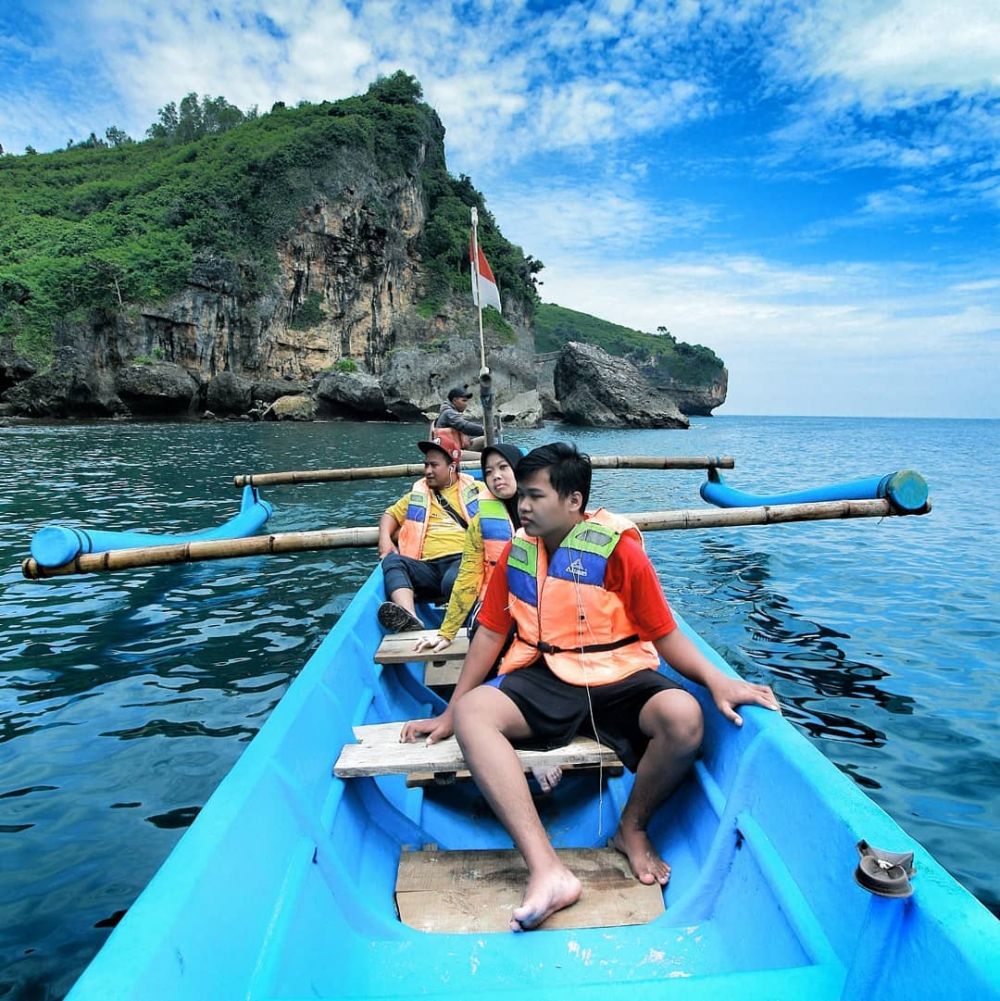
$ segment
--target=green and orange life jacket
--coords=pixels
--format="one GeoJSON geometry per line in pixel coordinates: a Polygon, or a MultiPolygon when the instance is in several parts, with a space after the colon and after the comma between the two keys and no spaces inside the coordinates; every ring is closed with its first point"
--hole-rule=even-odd
{"type": "Polygon", "coordinates": [[[541,656],[551,671],[565,682],[576,685],[603,685],[619,681],[643,669],[657,669],[660,660],[651,642],[641,642],[619,596],[603,587],[608,561],[623,536],[628,535],[643,543],[635,524],[622,517],[600,509],[573,527],[549,560],[544,543],[520,530],[514,536],[507,562],[507,577],[510,613],[516,625],[516,635],[498,670],[501,675],[531,664],[541,656]]]}

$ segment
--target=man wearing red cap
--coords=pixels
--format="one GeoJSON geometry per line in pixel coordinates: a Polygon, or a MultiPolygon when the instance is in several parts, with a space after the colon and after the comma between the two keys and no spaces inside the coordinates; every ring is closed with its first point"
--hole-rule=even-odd
{"type": "Polygon", "coordinates": [[[424,454],[424,477],[413,484],[411,490],[385,511],[380,519],[378,549],[382,564],[387,600],[379,607],[378,620],[390,632],[425,628],[415,612],[415,601],[447,601],[459,569],[468,524],[476,514],[481,486],[475,479],[459,471],[459,459],[436,442],[419,442],[418,446],[424,454]]]}

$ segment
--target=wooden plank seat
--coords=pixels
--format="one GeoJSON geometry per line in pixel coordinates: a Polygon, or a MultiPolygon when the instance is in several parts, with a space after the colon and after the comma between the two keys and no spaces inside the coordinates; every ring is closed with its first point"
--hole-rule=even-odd
{"type": "MultiPolygon", "coordinates": [[[[456,773],[466,769],[462,753],[454,737],[429,746],[422,740],[412,743],[400,743],[399,737],[403,721],[354,727],[357,743],[345,744],[333,768],[333,774],[341,778],[364,777],[384,774],[439,773],[456,773]]],[[[597,764],[616,767],[621,764],[614,752],[591,738],[578,736],[569,745],[544,751],[518,750],[518,755],[525,769],[539,766],[597,764]]]]}
{"type": "MultiPolygon", "coordinates": [[[[488,850],[403,852],[397,873],[396,902],[401,922],[428,933],[474,933],[506,931],[512,909],[520,904],[527,880],[527,869],[519,853],[512,850],[488,850]]],[[[539,927],[550,929],[591,928],[643,924],[654,919],[665,910],[661,886],[641,884],[630,871],[627,860],[612,848],[588,849],[557,849],[558,856],[584,885],[580,901],[555,914],[539,927]]]]}
{"type": "Polygon", "coordinates": [[[436,653],[431,651],[415,652],[414,647],[419,640],[437,635],[437,630],[411,631],[385,635],[373,658],[376,663],[385,665],[412,662],[428,662],[463,661],[467,652],[469,644],[466,628],[464,628],[459,631],[451,645],[444,650],[436,653]]]}

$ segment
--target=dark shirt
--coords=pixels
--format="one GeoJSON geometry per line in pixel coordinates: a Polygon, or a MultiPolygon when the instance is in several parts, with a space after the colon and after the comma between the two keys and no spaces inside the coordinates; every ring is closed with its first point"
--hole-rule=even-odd
{"type": "Polygon", "coordinates": [[[434,428],[452,428],[471,437],[483,436],[485,432],[483,425],[470,420],[463,416],[450,402],[443,404],[441,411],[434,424],[434,428]]]}

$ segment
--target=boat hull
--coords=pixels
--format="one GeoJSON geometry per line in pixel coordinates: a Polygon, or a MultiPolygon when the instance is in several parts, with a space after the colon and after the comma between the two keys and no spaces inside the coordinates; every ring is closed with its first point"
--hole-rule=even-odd
{"type": "MultiPolygon", "coordinates": [[[[403,776],[342,780],[331,776],[331,765],[357,725],[423,715],[441,703],[420,681],[420,665],[376,666],[372,655],[382,635],[374,613],[385,592],[376,570],[69,995],[73,1001],[113,998],[460,998],[484,991],[492,998],[686,998],[851,998],[992,997],[1000,995],[997,924],[989,913],[782,717],[747,707],[742,729],[726,722],[695,687],[707,721],[704,751],[691,776],[657,814],[649,834],[673,867],[662,916],[647,924],[627,927],[465,935],[424,933],[399,923],[392,898],[400,853],[432,842],[442,849],[507,848],[511,843],[468,782],[437,789],[406,788],[403,776]],[[853,881],[860,839],[884,849],[915,852],[917,892],[905,901],[874,898],[853,881]]],[[[631,786],[631,775],[608,778],[599,797],[596,774],[572,774],[539,807],[557,847],[597,847],[612,833],[631,786]]],[[[722,670],[730,671],[714,651],[681,624],[722,670]]]]}

